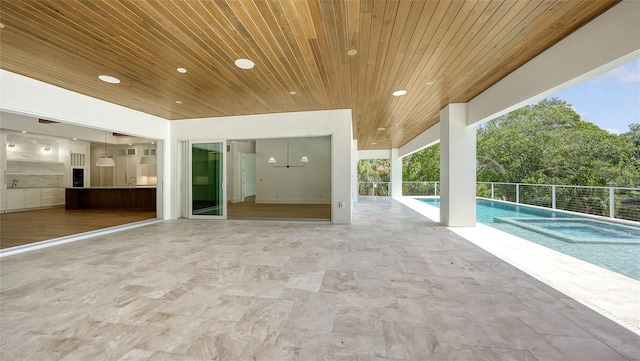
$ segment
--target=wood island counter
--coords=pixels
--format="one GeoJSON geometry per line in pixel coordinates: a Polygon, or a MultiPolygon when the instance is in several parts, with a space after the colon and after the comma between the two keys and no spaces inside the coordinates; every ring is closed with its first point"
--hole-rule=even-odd
{"type": "Polygon", "coordinates": [[[130,186],[128,187],[97,187],[83,188],[79,187],[73,188],[66,188],[65,194],[66,200],[65,205],[65,209],[69,210],[74,209],[122,209],[143,210],[156,211],[156,187],[150,187],[144,186],[134,187],[130,186]]]}

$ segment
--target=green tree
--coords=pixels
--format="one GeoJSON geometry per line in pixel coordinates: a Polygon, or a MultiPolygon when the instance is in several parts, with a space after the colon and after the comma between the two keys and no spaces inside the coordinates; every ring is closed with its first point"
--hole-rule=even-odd
{"type": "Polygon", "coordinates": [[[429,181],[439,181],[440,173],[440,145],[439,143],[409,155],[403,158],[403,181],[406,182],[429,181]]]}
{"type": "Polygon", "coordinates": [[[632,161],[638,166],[640,167],[640,124],[630,124],[629,127],[630,131],[621,135],[631,142],[633,149],[632,161]]]}
{"type": "Polygon", "coordinates": [[[390,159],[365,159],[359,161],[358,166],[358,182],[390,182],[390,159]]]}
{"type": "Polygon", "coordinates": [[[478,181],[492,181],[522,183],[541,183],[604,186],[634,186],[637,171],[631,162],[633,149],[629,138],[611,134],[590,123],[582,121],[569,103],[556,98],[550,98],[530,106],[526,106],[491,121],[478,129],[477,137],[478,171],[477,175],[478,181]]]}
{"type": "Polygon", "coordinates": [[[390,159],[365,159],[358,162],[358,182],[363,183],[359,185],[359,194],[362,195],[373,195],[372,194],[384,196],[388,195],[388,182],[390,182],[390,159]]]}
{"type": "MultiPolygon", "coordinates": [[[[533,105],[524,107],[492,120],[480,127],[477,132],[477,180],[483,182],[496,182],[562,184],[572,185],[637,187],[640,183],[640,124],[631,124],[628,132],[621,135],[611,134],[588,122],[584,122],[568,103],[556,98],[550,98],[533,105]]],[[[438,181],[440,176],[440,148],[438,144],[406,156],[403,160],[403,182],[438,181]]],[[[385,178],[378,168],[388,170],[389,164],[385,159],[384,163],[360,163],[359,168],[359,180],[364,181],[388,181],[388,171],[385,178]]]]}

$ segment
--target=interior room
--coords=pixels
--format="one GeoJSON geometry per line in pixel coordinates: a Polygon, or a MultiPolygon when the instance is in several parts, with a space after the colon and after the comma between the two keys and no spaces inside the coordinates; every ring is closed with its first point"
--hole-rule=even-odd
{"type": "Polygon", "coordinates": [[[147,139],[101,130],[71,125],[49,120],[0,112],[0,136],[5,146],[0,152],[0,169],[6,173],[0,200],[0,249],[46,241],[157,218],[156,199],[156,188],[158,180],[157,140],[147,139]],[[99,166],[103,160],[110,160],[106,166],[99,166]]]}
{"type": "Polygon", "coordinates": [[[227,143],[227,180],[228,218],[262,219],[317,220],[331,221],[331,215],[331,171],[330,167],[331,157],[331,137],[316,137],[277,139],[232,140],[227,143]]]}

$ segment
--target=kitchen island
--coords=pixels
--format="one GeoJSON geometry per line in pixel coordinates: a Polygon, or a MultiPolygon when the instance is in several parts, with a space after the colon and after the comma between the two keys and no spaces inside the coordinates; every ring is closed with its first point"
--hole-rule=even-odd
{"type": "Polygon", "coordinates": [[[69,210],[74,209],[123,209],[156,211],[156,186],[127,186],[125,187],[82,187],[66,188],[65,193],[65,209],[69,210]]]}

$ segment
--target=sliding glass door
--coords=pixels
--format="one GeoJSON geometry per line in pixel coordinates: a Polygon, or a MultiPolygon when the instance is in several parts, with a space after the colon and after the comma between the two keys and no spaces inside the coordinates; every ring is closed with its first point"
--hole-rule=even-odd
{"type": "Polygon", "coordinates": [[[224,142],[190,142],[190,163],[191,167],[190,176],[190,218],[218,218],[222,219],[226,218],[226,201],[225,178],[225,146],[224,142]]]}

